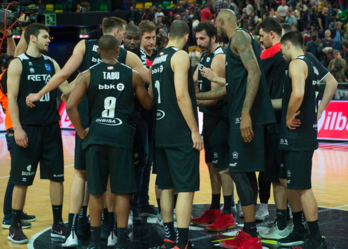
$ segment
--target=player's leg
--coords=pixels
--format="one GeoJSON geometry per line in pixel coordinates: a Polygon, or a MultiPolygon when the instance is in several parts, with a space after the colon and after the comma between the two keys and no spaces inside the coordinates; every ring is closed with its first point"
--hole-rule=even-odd
{"type": "Polygon", "coordinates": [[[258,181],[259,191],[258,189],[259,194],[260,204],[259,208],[256,212],[256,219],[260,221],[262,221],[269,217],[268,205],[269,197],[270,199],[271,182],[265,181],[264,178],[264,172],[260,172],[258,177],[258,181]]]}

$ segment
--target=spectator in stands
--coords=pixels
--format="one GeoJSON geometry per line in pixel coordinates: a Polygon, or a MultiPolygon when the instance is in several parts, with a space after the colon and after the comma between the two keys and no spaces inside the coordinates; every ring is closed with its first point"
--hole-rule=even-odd
{"type": "Polygon", "coordinates": [[[258,16],[256,16],[255,11],[252,11],[249,17],[248,24],[248,25],[252,25],[250,26],[255,27],[257,25],[259,17],[258,19],[258,16]]]}
{"type": "Polygon", "coordinates": [[[234,1],[235,0],[229,0],[229,4],[228,8],[234,11],[236,14],[239,13],[238,7],[234,1]]]}
{"type": "Polygon", "coordinates": [[[324,31],[324,30],[328,29],[328,24],[329,26],[328,19],[328,15],[327,17],[328,11],[329,10],[325,7],[324,7],[321,12],[320,14],[319,12],[318,21],[319,28],[323,33],[324,31]]]}
{"type": "Polygon", "coordinates": [[[185,9],[185,11],[182,17],[182,20],[186,22],[187,23],[189,23],[190,19],[190,14],[189,9],[185,9]]]}
{"type": "Polygon", "coordinates": [[[148,15],[149,11],[148,9],[143,9],[142,11],[141,20],[147,20],[148,19],[148,15]]]}
{"type": "Polygon", "coordinates": [[[191,66],[192,72],[195,72],[200,56],[200,52],[197,51],[197,47],[195,44],[193,47],[192,45],[192,49],[190,53],[189,51],[189,57],[191,62],[191,66]]]}
{"type": "Polygon", "coordinates": [[[339,50],[341,49],[341,43],[344,39],[343,36],[342,27],[342,23],[338,21],[338,22],[335,23],[335,29],[331,31],[331,34],[335,43],[333,47],[334,49],[339,50]]]}
{"type": "Polygon", "coordinates": [[[287,6],[287,2],[286,0],[282,0],[281,3],[281,4],[277,9],[278,14],[283,18],[287,17],[286,16],[286,12],[288,11],[289,7],[287,6]]]}
{"type": "Polygon", "coordinates": [[[330,61],[328,68],[328,69],[338,82],[342,82],[345,81],[345,68],[347,65],[346,61],[342,58],[341,54],[338,50],[334,50],[333,55],[334,55],[334,59],[330,61]]]}
{"type": "Polygon", "coordinates": [[[209,21],[211,19],[212,13],[209,6],[205,6],[203,10],[201,10],[200,16],[200,20],[203,21],[209,21]]]}
{"type": "Polygon", "coordinates": [[[304,13],[302,17],[303,30],[311,30],[311,26],[317,26],[317,19],[315,13],[314,13],[311,5],[307,5],[307,9],[304,13]]]}
{"type": "Polygon", "coordinates": [[[320,59],[320,58],[318,50],[319,43],[318,42],[318,37],[316,35],[312,35],[311,37],[311,41],[307,42],[305,51],[308,52],[312,53],[319,61],[320,59]]]}
{"type": "Polygon", "coordinates": [[[188,0],[185,0],[185,1],[182,6],[183,6],[184,9],[186,9],[190,8],[190,6],[188,2],[188,0]]]}
{"type": "Polygon", "coordinates": [[[159,53],[164,47],[164,33],[163,29],[157,29],[156,44],[156,48],[159,53]]]}
{"type": "Polygon", "coordinates": [[[83,1],[85,2],[81,2],[80,12],[89,12],[91,10],[91,6],[89,2],[87,1],[83,1]]]}
{"type": "Polygon", "coordinates": [[[215,4],[215,11],[216,9],[215,13],[218,14],[221,10],[222,9],[226,9],[228,8],[228,4],[227,0],[217,0],[215,4]]]}
{"type": "Polygon", "coordinates": [[[38,0],[37,6],[39,9],[39,14],[44,14],[45,12],[45,5],[41,3],[43,2],[40,0],[38,0]]]}
{"type": "Polygon", "coordinates": [[[141,18],[138,12],[134,10],[134,7],[132,6],[130,6],[130,8],[128,12],[125,17],[125,18],[128,23],[132,21],[136,26],[141,20],[141,18]]]}
{"type": "Polygon", "coordinates": [[[323,8],[325,7],[325,3],[324,0],[319,0],[316,5],[316,12],[318,13],[322,12],[323,8]]]}
{"type": "Polygon", "coordinates": [[[168,22],[171,23],[174,21],[174,15],[172,11],[171,10],[168,14],[168,22]]]}
{"type": "Polygon", "coordinates": [[[245,1],[246,5],[246,13],[249,17],[254,9],[254,7],[250,4],[249,0],[247,0],[245,1]]]}
{"type": "Polygon", "coordinates": [[[160,22],[161,22],[162,18],[164,17],[164,13],[162,11],[162,5],[158,5],[157,9],[157,13],[156,11],[155,16],[156,24],[160,22]]]}
{"type": "Polygon", "coordinates": [[[155,17],[155,7],[154,5],[150,7],[149,10],[149,11],[147,15],[147,20],[151,21],[152,23],[155,17]]]}
{"type": "Polygon", "coordinates": [[[328,66],[329,63],[333,57],[333,53],[332,55],[334,45],[335,43],[333,39],[331,37],[331,32],[330,30],[326,30],[325,33],[325,38],[321,39],[321,42],[318,47],[319,53],[321,60],[320,59],[321,63],[325,66],[328,66]]]}
{"type": "Polygon", "coordinates": [[[288,25],[293,26],[297,27],[297,21],[293,14],[289,11],[291,10],[287,10],[286,13],[285,23],[290,24],[288,25]]]}
{"type": "Polygon", "coordinates": [[[297,14],[296,16],[298,24],[299,30],[302,31],[303,29],[303,25],[301,19],[301,18],[306,10],[307,10],[307,6],[304,4],[302,0],[300,0],[297,4],[296,8],[297,14]]]}
{"type": "Polygon", "coordinates": [[[341,52],[342,58],[346,60],[348,66],[348,43],[347,41],[343,41],[342,44],[342,48],[341,52]]]}
{"type": "Polygon", "coordinates": [[[264,5],[264,0],[255,0],[255,4],[254,5],[256,14],[258,17],[262,17],[265,12],[264,5]]]}
{"type": "Polygon", "coordinates": [[[240,25],[243,29],[247,29],[249,20],[249,16],[246,13],[246,8],[243,8],[242,16],[240,18],[237,22],[238,24],[240,21],[241,25],[240,25]]]}

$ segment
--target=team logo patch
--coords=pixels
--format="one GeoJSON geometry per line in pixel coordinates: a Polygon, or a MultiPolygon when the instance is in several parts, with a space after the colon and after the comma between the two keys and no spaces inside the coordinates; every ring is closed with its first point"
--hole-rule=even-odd
{"type": "Polygon", "coordinates": [[[211,59],[210,57],[207,57],[206,62],[209,63],[211,59]]]}
{"type": "Polygon", "coordinates": [[[239,156],[238,151],[237,153],[236,151],[232,153],[232,158],[234,159],[238,159],[238,154],[239,156]]]}
{"type": "Polygon", "coordinates": [[[216,152],[213,153],[214,158],[218,158],[218,153],[216,152]]]}
{"type": "Polygon", "coordinates": [[[134,158],[139,158],[139,154],[138,153],[134,153],[134,158]]]}
{"type": "Polygon", "coordinates": [[[113,66],[109,66],[108,68],[107,66],[107,70],[113,70],[115,68],[113,66]]]}
{"type": "Polygon", "coordinates": [[[28,166],[27,167],[27,171],[29,171],[30,173],[32,166],[30,165],[28,166]]]}
{"type": "Polygon", "coordinates": [[[237,163],[230,163],[229,166],[232,167],[236,167],[237,165],[237,163]]]}
{"type": "Polygon", "coordinates": [[[35,69],[33,68],[29,68],[30,73],[35,73],[35,69]]]}
{"type": "Polygon", "coordinates": [[[235,123],[236,124],[240,124],[241,122],[241,118],[236,118],[235,123]]]}
{"type": "Polygon", "coordinates": [[[156,120],[160,120],[164,118],[165,116],[165,112],[161,110],[157,110],[156,116],[156,120]]]}
{"type": "Polygon", "coordinates": [[[45,67],[47,71],[52,71],[51,66],[49,64],[45,64],[45,67]]]}
{"type": "Polygon", "coordinates": [[[119,83],[120,84],[117,84],[116,88],[118,89],[116,90],[123,91],[125,87],[123,83],[119,83]]]}
{"type": "Polygon", "coordinates": [[[287,170],[287,177],[291,177],[291,171],[289,170],[287,170]]]}
{"type": "Polygon", "coordinates": [[[283,145],[289,145],[287,139],[280,139],[280,144],[283,145]]]}

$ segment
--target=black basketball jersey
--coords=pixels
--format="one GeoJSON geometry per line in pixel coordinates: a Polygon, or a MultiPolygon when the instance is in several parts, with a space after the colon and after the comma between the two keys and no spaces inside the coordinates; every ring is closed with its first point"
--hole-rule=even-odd
{"type": "MultiPolygon", "coordinates": [[[[179,49],[172,47],[170,47],[163,49],[155,59],[152,66],[152,80],[156,110],[155,137],[155,147],[192,146],[191,132],[181,112],[177,102],[174,83],[174,73],[171,67],[171,61],[172,57],[179,49]]],[[[188,74],[188,91],[191,99],[192,109],[197,121],[197,109],[193,79],[190,71],[188,74]]]]}
{"type": "Polygon", "coordinates": [[[106,64],[102,62],[90,68],[90,81],[88,90],[86,94],[88,99],[91,121],[88,137],[83,142],[83,146],[84,150],[89,144],[100,144],[120,147],[131,150],[133,147],[134,128],[131,123],[130,116],[134,110],[134,89],[132,81],[132,69],[125,65],[117,62],[115,65],[106,64]]]}
{"type": "MultiPolygon", "coordinates": [[[[240,57],[231,51],[230,46],[232,38],[228,44],[228,48],[226,52],[226,86],[227,92],[228,110],[231,129],[240,129],[241,115],[246,92],[248,72],[245,68],[240,57]]],[[[253,126],[257,125],[270,124],[275,122],[274,111],[271,102],[264,73],[259,55],[259,48],[257,42],[249,32],[246,33],[250,34],[252,47],[258,62],[261,72],[261,76],[259,86],[250,113],[253,126]]],[[[245,32],[247,31],[236,31],[239,32],[245,32]]]]}
{"type": "Polygon", "coordinates": [[[22,62],[22,74],[21,74],[19,91],[17,101],[19,109],[19,116],[21,125],[40,125],[51,124],[59,121],[60,117],[57,110],[57,89],[55,89],[41,97],[39,101],[35,103],[36,107],[35,108],[31,108],[26,105],[26,97],[31,93],[39,92],[49,81],[55,73],[53,61],[51,58],[43,54],[37,58],[29,56],[26,52],[16,57],[22,62]]]}
{"type": "Polygon", "coordinates": [[[291,130],[286,127],[286,118],[288,106],[292,90],[292,82],[288,72],[284,84],[284,92],[282,102],[282,122],[280,138],[280,144],[279,148],[283,150],[298,151],[314,150],[318,148],[317,137],[317,114],[318,104],[317,97],[319,93],[319,85],[320,81],[318,68],[316,68],[306,56],[302,55],[296,58],[305,62],[308,68],[308,75],[305,81],[305,90],[303,100],[299,109],[300,113],[296,118],[301,119],[301,125],[294,130],[291,130]]]}
{"type": "MultiPolygon", "coordinates": [[[[214,105],[203,107],[199,107],[200,111],[211,116],[224,117],[228,117],[227,106],[227,100],[225,99],[221,99],[214,105]]],[[[211,68],[211,64],[214,57],[219,54],[223,54],[225,53],[222,48],[219,46],[215,49],[215,51],[209,54],[203,53],[200,59],[200,62],[198,68],[199,71],[203,69],[204,68],[211,68]]],[[[211,90],[211,81],[210,81],[199,73],[198,72],[198,77],[199,82],[198,84],[200,93],[201,92],[206,92],[211,90]]]]}
{"type": "MultiPolygon", "coordinates": [[[[101,58],[99,54],[97,53],[97,49],[99,48],[98,44],[98,40],[86,40],[85,43],[85,52],[80,70],[82,72],[88,69],[97,63],[101,62],[101,58]]],[[[81,124],[85,127],[87,127],[90,123],[90,118],[88,114],[89,112],[88,108],[88,104],[86,96],[84,96],[81,101],[78,107],[78,109],[80,116],[81,124]]],[[[118,61],[122,63],[125,63],[127,52],[126,50],[120,47],[120,51],[118,57],[118,61]]]]}

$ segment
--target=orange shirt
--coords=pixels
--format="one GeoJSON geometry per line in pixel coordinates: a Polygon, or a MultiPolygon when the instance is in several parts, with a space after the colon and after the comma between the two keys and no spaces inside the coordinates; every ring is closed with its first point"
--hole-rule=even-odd
{"type": "MultiPolygon", "coordinates": [[[[7,95],[2,92],[0,88],[0,103],[2,106],[4,110],[5,114],[5,127],[7,130],[13,128],[13,126],[12,122],[10,118],[8,107],[8,99],[7,95]]],[[[3,73],[1,74],[0,75],[0,82],[3,75],[5,73],[3,73]]]]}

